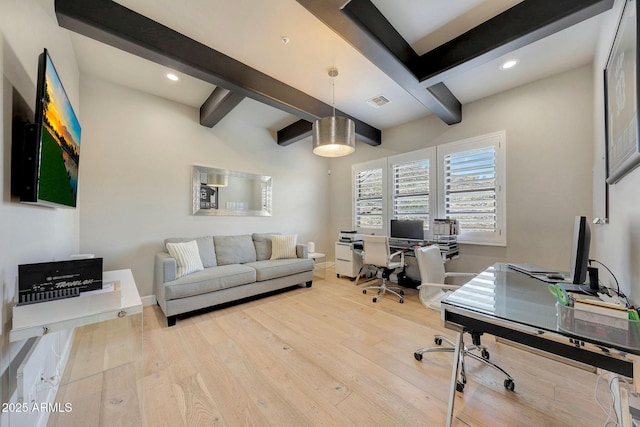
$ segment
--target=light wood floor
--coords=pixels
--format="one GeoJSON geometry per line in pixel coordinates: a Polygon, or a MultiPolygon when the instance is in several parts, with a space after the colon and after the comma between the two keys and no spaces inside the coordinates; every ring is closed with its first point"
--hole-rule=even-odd
{"type": "MultiPolygon", "coordinates": [[[[420,363],[413,358],[414,349],[433,344],[432,334],[439,332],[454,336],[441,326],[438,312],[426,309],[420,304],[415,290],[407,289],[404,305],[388,295],[375,303],[348,279],[337,279],[332,270],[327,270],[327,280],[314,280],[313,288],[300,288],[246,303],[178,320],[177,325],[169,329],[159,307],[149,306],[144,309],[144,373],[143,390],[145,426],[367,426],[442,426],[445,422],[452,358],[452,353],[431,353],[420,363]]],[[[484,336],[482,342],[488,346],[492,358],[515,377],[515,392],[506,391],[501,374],[472,360],[467,361],[468,381],[464,393],[457,393],[454,426],[602,426],[607,418],[593,398],[596,376],[592,373],[538,356],[484,336]]],[[[607,385],[603,379],[599,389],[600,400],[609,403],[607,385]]]]}

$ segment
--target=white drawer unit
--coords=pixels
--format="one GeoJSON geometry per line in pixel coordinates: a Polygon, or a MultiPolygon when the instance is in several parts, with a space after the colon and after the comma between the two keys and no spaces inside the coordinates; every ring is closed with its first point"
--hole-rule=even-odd
{"type": "Polygon", "coordinates": [[[362,266],[362,259],[360,255],[354,253],[352,243],[344,242],[335,242],[335,254],[336,260],[335,265],[335,269],[337,277],[346,276],[354,280],[362,266]]]}

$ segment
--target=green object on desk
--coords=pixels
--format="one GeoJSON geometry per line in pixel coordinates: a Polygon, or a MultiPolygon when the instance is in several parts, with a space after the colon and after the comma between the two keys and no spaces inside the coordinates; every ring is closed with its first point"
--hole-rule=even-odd
{"type": "Polygon", "coordinates": [[[549,284],[548,287],[549,291],[556,299],[560,304],[565,305],[570,305],[570,298],[567,293],[563,286],[559,284],[549,284]]]}

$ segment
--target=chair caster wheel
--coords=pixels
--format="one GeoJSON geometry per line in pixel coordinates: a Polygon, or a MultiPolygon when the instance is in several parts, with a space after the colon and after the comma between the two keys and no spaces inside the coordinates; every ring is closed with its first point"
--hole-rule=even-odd
{"type": "Polygon", "coordinates": [[[458,381],[457,383],[456,381],[456,391],[461,392],[463,392],[465,387],[464,384],[458,381]]]}
{"type": "Polygon", "coordinates": [[[437,345],[442,345],[442,338],[437,337],[435,338],[434,339],[434,343],[437,345]]]}
{"type": "Polygon", "coordinates": [[[375,297],[372,299],[373,303],[376,303],[377,302],[377,298],[375,297]]]}
{"type": "Polygon", "coordinates": [[[399,301],[400,304],[403,304],[404,302],[404,298],[400,298],[399,301]]]}
{"type": "Polygon", "coordinates": [[[509,390],[513,392],[515,388],[515,384],[513,380],[511,379],[505,379],[504,383],[504,387],[509,390]]]}
{"type": "Polygon", "coordinates": [[[423,357],[424,356],[420,353],[416,352],[414,354],[414,358],[418,361],[422,361],[423,357]]]}
{"type": "Polygon", "coordinates": [[[366,288],[365,290],[364,288],[362,291],[363,294],[366,294],[367,292],[366,288]]]}
{"type": "Polygon", "coordinates": [[[483,359],[488,360],[490,359],[490,355],[488,351],[485,349],[484,348],[481,352],[481,355],[483,359]]]}

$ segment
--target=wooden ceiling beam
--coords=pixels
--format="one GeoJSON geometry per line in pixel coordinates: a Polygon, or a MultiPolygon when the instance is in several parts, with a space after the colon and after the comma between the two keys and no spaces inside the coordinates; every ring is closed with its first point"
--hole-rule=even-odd
{"type": "MultiPolygon", "coordinates": [[[[333,114],[333,107],[294,88],[161,24],[131,10],[111,0],[55,0],[55,10],[59,25],[70,30],[159,64],[163,65],[233,92],[234,96],[248,97],[309,121],[333,114]]],[[[366,143],[371,143],[370,134],[380,134],[379,130],[363,122],[356,126],[356,137],[366,143]]],[[[379,139],[372,146],[381,144],[379,139]]]]}
{"type": "Polygon", "coordinates": [[[420,56],[418,60],[408,64],[416,77],[420,82],[430,85],[446,80],[450,76],[465,72],[477,66],[498,58],[507,53],[523,47],[599,14],[611,8],[614,0],[525,0],[511,8],[449,41],[420,56]]]}
{"type": "Polygon", "coordinates": [[[216,87],[200,108],[200,125],[208,127],[213,127],[240,103],[245,97],[244,96],[221,87],[216,87]]]}
{"type": "Polygon", "coordinates": [[[454,100],[451,104],[446,104],[434,97],[427,89],[427,85],[421,84],[409,69],[409,64],[418,59],[414,51],[371,2],[352,1],[343,6],[344,0],[296,0],[305,8],[359,51],[377,67],[385,73],[422,104],[448,124],[453,124],[462,121],[461,105],[452,93],[445,99],[454,100]]]}
{"type": "Polygon", "coordinates": [[[296,0],[303,6],[358,50],[373,63],[446,123],[451,124],[460,122],[462,118],[462,108],[456,97],[443,82],[451,76],[468,71],[472,68],[606,11],[612,7],[614,0],[525,0],[504,12],[446,43],[422,55],[418,55],[370,0],[351,0],[342,6],[342,0],[296,0]]]}

